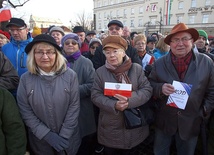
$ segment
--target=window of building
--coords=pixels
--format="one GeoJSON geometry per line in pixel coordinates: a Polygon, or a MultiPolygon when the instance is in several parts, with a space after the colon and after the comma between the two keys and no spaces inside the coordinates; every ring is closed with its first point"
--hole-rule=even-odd
{"type": "Polygon", "coordinates": [[[178,9],[182,10],[184,6],[184,2],[182,1],[181,0],[178,4],[178,9]]]}
{"type": "Polygon", "coordinates": [[[107,1],[104,1],[104,6],[107,6],[107,1]]]}
{"type": "Polygon", "coordinates": [[[177,23],[181,23],[183,19],[183,17],[181,16],[177,16],[177,23]]]}
{"type": "Polygon", "coordinates": [[[127,21],[125,19],[123,22],[124,27],[125,26],[127,26],[127,21]]]}
{"type": "Polygon", "coordinates": [[[134,8],[131,8],[131,13],[133,16],[134,12],[134,8]]]}
{"type": "Polygon", "coordinates": [[[206,0],[205,2],[205,6],[211,5],[211,0],[206,0]]]}
{"type": "Polygon", "coordinates": [[[208,23],[209,17],[209,15],[203,15],[202,18],[202,23],[208,23]]]}
{"type": "Polygon", "coordinates": [[[127,14],[127,10],[125,8],[123,12],[124,16],[128,15],[127,14]]]}
{"type": "Polygon", "coordinates": [[[191,7],[196,7],[196,0],[191,0],[191,7]]]}
{"type": "Polygon", "coordinates": [[[142,27],[143,25],[143,20],[141,19],[139,19],[138,23],[138,27],[142,27]]]}
{"type": "Polygon", "coordinates": [[[117,10],[116,14],[117,18],[120,14],[120,10],[117,10]]]}
{"type": "Polygon", "coordinates": [[[130,23],[130,27],[134,27],[134,19],[131,19],[130,23]]]}
{"type": "Polygon", "coordinates": [[[141,5],[139,8],[139,14],[142,14],[143,12],[143,7],[141,5]]]}
{"type": "Polygon", "coordinates": [[[108,17],[107,16],[105,11],[104,14],[104,18],[108,17]]]}
{"type": "Polygon", "coordinates": [[[156,23],[156,18],[152,18],[150,19],[151,25],[155,25],[156,23]]]}
{"type": "Polygon", "coordinates": [[[99,13],[98,16],[99,19],[101,19],[101,13],[99,13]]]}
{"type": "Polygon", "coordinates": [[[114,3],[114,1],[112,0],[110,2],[111,5],[115,4],[114,3]]]}
{"type": "Polygon", "coordinates": [[[101,23],[99,23],[98,28],[101,29],[101,23]]]}
{"type": "Polygon", "coordinates": [[[190,17],[189,15],[189,24],[194,24],[195,22],[195,15],[191,15],[190,17]]]}

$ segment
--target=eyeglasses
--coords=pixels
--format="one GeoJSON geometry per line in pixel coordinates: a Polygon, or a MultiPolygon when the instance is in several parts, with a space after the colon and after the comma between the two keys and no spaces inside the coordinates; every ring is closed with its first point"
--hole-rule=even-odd
{"type": "Polygon", "coordinates": [[[11,33],[14,33],[15,31],[20,32],[25,29],[27,28],[25,27],[19,27],[21,28],[13,29],[9,29],[10,34],[11,33]]]}
{"type": "Polygon", "coordinates": [[[110,52],[112,51],[104,51],[104,53],[106,57],[110,57],[113,53],[114,56],[116,56],[120,53],[118,52],[121,52],[121,50],[113,50],[115,51],[110,52]]]}
{"type": "Polygon", "coordinates": [[[121,28],[117,26],[115,27],[109,27],[109,30],[112,31],[115,29],[115,30],[119,31],[120,29],[121,28]]]}
{"type": "Polygon", "coordinates": [[[57,53],[53,50],[49,50],[51,51],[47,51],[46,53],[42,51],[35,51],[35,56],[41,58],[46,54],[49,58],[56,54],[57,53]]]}
{"type": "Polygon", "coordinates": [[[98,48],[96,47],[98,46],[92,46],[89,48],[94,49],[98,48]]]}
{"type": "Polygon", "coordinates": [[[63,43],[68,46],[71,42],[72,45],[77,45],[78,43],[74,40],[67,40],[63,43]]]}
{"type": "Polygon", "coordinates": [[[171,40],[172,43],[177,44],[181,42],[185,44],[186,43],[193,38],[189,38],[185,37],[180,39],[179,38],[175,38],[171,40]]]}
{"type": "Polygon", "coordinates": [[[146,44],[144,43],[138,43],[135,45],[140,46],[142,45],[143,46],[146,44]]]}

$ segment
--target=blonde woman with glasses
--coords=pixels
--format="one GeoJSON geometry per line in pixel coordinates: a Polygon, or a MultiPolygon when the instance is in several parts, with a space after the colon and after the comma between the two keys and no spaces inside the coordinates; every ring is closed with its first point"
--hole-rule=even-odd
{"type": "Polygon", "coordinates": [[[76,73],[67,67],[65,58],[61,54],[61,49],[56,42],[51,36],[44,34],[36,36],[32,42],[26,46],[25,50],[28,55],[27,64],[28,70],[29,71],[22,75],[18,89],[17,96],[18,104],[21,115],[27,128],[29,143],[33,154],[38,155],[46,155],[76,154],[77,151],[80,144],[80,140],[78,120],[80,108],[79,96],[78,81],[76,73]]]}

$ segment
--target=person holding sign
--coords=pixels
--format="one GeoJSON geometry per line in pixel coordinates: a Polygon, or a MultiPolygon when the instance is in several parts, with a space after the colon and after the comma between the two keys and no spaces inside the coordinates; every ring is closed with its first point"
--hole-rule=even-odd
{"type": "Polygon", "coordinates": [[[149,76],[149,79],[154,90],[153,95],[160,100],[159,101],[158,107],[156,114],[156,130],[154,146],[154,155],[170,155],[170,146],[173,139],[175,140],[178,155],[194,155],[195,150],[202,120],[207,118],[214,106],[213,99],[214,101],[214,68],[212,60],[202,54],[193,52],[193,43],[198,39],[199,35],[196,29],[187,27],[184,23],[179,23],[172,28],[171,33],[163,41],[170,46],[170,50],[168,54],[155,61],[153,68],[149,76]]]}
{"type": "Polygon", "coordinates": [[[125,54],[127,47],[128,46],[126,40],[121,37],[117,35],[111,35],[103,40],[103,46],[104,54],[106,58],[106,64],[96,70],[96,72],[91,94],[91,98],[94,104],[99,107],[100,110],[98,126],[98,139],[99,143],[105,146],[104,153],[106,155],[118,154],[123,155],[129,155],[132,148],[133,148],[142,142],[149,134],[149,129],[148,125],[133,129],[126,129],[124,122],[123,111],[128,108],[134,108],[144,104],[149,100],[152,94],[152,88],[142,69],[141,65],[134,63],[132,63],[130,58],[125,54]]]}

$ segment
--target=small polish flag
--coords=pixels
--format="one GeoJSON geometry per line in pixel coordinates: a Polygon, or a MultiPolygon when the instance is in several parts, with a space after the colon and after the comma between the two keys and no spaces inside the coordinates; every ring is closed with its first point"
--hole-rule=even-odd
{"type": "Polygon", "coordinates": [[[9,6],[6,6],[0,9],[0,22],[5,21],[6,21],[10,20],[12,16],[11,17],[11,12],[9,6]]]}
{"type": "Polygon", "coordinates": [[[119,94],[127,97],[131,97],[132,89],[132,84],[117,83],[105,82],[104,95],[110,96],[114,96],[115,94],[119,94]]]}

